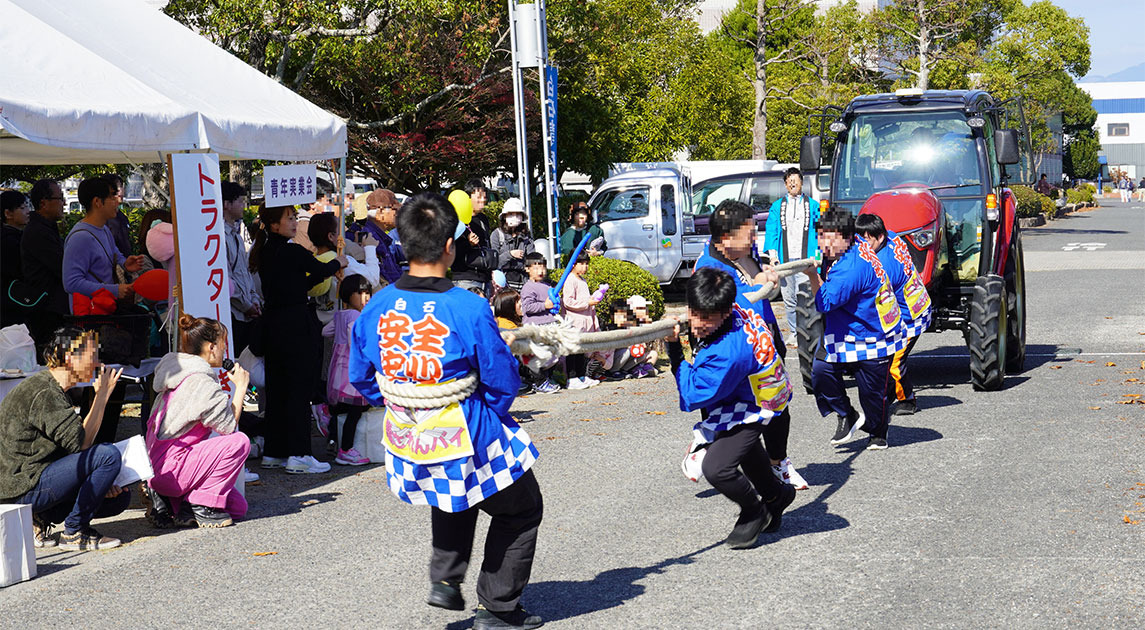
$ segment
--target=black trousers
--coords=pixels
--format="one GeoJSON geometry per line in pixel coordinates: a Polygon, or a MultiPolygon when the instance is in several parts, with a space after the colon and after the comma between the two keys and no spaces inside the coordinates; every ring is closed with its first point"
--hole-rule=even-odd
{"type": "Polygon", "coordinates": [[[578,354],[576,355],[570,355],[566,357],[566,367],[568,379],[578,378],[586,376],[587,370],[587,359],[585,354],[578,354]]]}
{"type": "Polygon", "coordinates": [[[790,426],[790,413],[786,408],[780,415],[773,417],[763,429],[763,439],[766,450],[770,459],[780,461],[787,458],[787,450],[790,426]]]}
{"type": "Polygon", "coordinates": [[[363,415],[370,407],[354,405],[346,403],[338,403],[330,407],[330,411],[332,418],[330,425],[330,439],[339,444],[340,450],[347,451],[353,448],[358,423],[363,415]],[[343,424],[342,431],[339,437],[336,415],[346,414],[346,419],[343,424]]]}
{"type": "Polygon", "coordinates": [[[891,358],[887,357],[848,363],[831,363],[816,357],[812,370],[812,383],[818,408],[823,418],[833,413],[843,416],[848,415],[854,410],[844,387],[844,374],[853,374],[857,384],[860,404],[867,418],[863,430],[875,437],[886,438],[888,427],[888,413],[887,395],[891,358]]]}
{"type": "Polygon", "coordinates": [[[702,465],[702,472],[712,486],[743,509],[753,509],[758,506],[761,498],[766,502],[778,497],[781,491],[781,483],[772,472],[768,454],[760,439],[764,429],[763,425],[754,423],[740,425],[719,434],[708,447],[702,465]]]}
{"type": "Polygon", "coordinates": [[[492,612],[510,612],[516,608],[530,577],[536,545],[537,532],[543,515],[543,499],[534,475],[531,469],[507,488],[463,512],[448,513],[433,507],[431,514],[432,552],[429,570],[431,582],[463,582],[469,564],[479,510],[492,517],[486,540],[483,560],[476,588],[479,603],[492,612]]]}
{"type": "Polygon", "coordinates": [[[268,309],[264,316],[266,391],[267,396],[265,438],[265,454],[272,457],[305,456],[313,454],[310,434],[311,418],[310,403],[318,383],[320,372],[321,342],[320,326],[313,310],[303,305],[268,309]]]}

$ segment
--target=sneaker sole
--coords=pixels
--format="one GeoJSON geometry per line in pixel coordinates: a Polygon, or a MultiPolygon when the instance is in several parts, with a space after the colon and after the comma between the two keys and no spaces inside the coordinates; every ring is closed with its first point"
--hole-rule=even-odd
{"type": "Polygon", "coordinates": [[[855,423],[851,428],[848,434],[844,437],[840,439],[832,439],[830,443],[833,445],[840,445],[854,440],[856,433],[865,426],[865,415],[860,412],[859,416],[855,423]]]}
{"type": "Polygon", "coordinates": [[[285,463],[260,463],[260,467],[263,469],[280,469],[285,467],[285,463]]]}
{"type": "Polygon", "coordinates": [[[866,450],[884,450],[888,449],[889,445],[883,445],[871,444],[867,446],[866,450]]]}
{"type": "Polygon", "coordinates": [[[90,546],[86,546],[78,544],[66,544],[62,543],[58,545],[59,550],[74,551],[96,551],[113,549],[122,545],[121,540],[113,544],[109,544],[90,546]]]}
{"type": "Polygon", "coordinates": [[[362,466],[367,465],[371,462],[367,461],[363,462],[355,462],[336,458],[333,463],[348,466],[362,466]]]}
{"type": "Polygon", "coordinates": [[[329,469],[323,470],[312,470],[309,468],[296,468],[284,467],[286,474],[320,474],[324,473],[329,472],[329,469]]]}
{"type": "Polygon", "coordinates": [[[227,519],[224,521],[197,521],[198,528],[221,528],[231,526],[235,523],[232,519],[227,519]]]}

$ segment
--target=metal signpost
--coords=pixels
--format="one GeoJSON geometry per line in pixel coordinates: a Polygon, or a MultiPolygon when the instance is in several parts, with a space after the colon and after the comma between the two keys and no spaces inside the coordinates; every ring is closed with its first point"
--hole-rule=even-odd
{"type": "Polygon", "coordinates": [[[557,69],[548,65],[547,33],[544,0],[522,5],[515,0],[508,0],[510,20],[515,120],[517,150],[519,194],[524,204],[530,227],[532,223],[532,188],[528,158],[527,133],[524,104],[524,68],[537,68],[542,121],[542,134],[545,166],[543,175],[545,188],[549,246],[548,265],[553,267],[558,245],[557,240],[559,220],[555,212],[557,205],[556,172],[556,99],[557,69]]]}

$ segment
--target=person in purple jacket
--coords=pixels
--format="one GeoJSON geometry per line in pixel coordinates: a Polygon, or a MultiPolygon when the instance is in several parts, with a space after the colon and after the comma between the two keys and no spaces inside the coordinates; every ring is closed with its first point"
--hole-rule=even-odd
{"type": "MultiPolygon", "coordinates": [[[[525,264],[528,280],[521,289],[521,302],[524,324],[545,325],[555,323],[555,316],[552,311],[554,305],[549,297],[550,284],[546,281],[547,266],[544,256],[536,251],[526,255],[525,264]]],[[[538,393],[554,393],[560,390],[560,386],[551,380],[551,368],[541,370],[537,376],[540,382],[533,386],[538,393]]]]}
{"type": "Polygon", "coordinates": [[[81,294],[90,298],[101,289],[105,289],[118,299],[130,298],[134,293],[130,283],[116,281],[116,265],[122,266],[125,271],[136,272],[142,268],[143,256],[139,255],[125,257],[117,246],[108,224],[117,214],[121,198],[118,186],[110,178],[100,176],[82,180],[78,190],[79,201],[85,210],[85,217],[74,225],[64,244],[63,270],[63,282],[65,291],[71,294],[81,294]]]}

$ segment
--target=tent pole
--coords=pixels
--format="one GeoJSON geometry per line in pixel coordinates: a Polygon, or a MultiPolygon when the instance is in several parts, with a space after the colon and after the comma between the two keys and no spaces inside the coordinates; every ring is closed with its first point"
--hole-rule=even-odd
{"type": "Polygon", "coordinates": [[[174,261],[173,270],[169,270],[169,274],[173,271],[175,279],[172,284],[171,302],[168,306],[168,314],[167,321],[171,323],[168,328],[170,339],[169,348],[173,351],[178,351],[178,322],[182,312],[181,286],[179,282],[179,268],[178,225],[174,191],[173,165],[172,154],[168,153],[165,161],[167,170],[170,211],[174,243],[174,261]]]}

